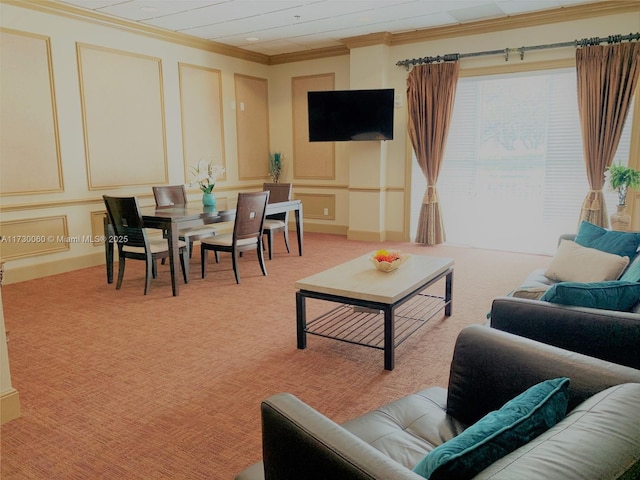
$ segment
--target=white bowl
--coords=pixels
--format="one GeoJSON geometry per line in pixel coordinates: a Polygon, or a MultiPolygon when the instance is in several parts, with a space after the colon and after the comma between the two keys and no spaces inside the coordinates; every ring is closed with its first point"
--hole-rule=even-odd
{"type": "Polygon", "coordinates": [[[400,265],[406,261],[409,256],[408,254],[400,254],[400,258],[392,262],[383,261],[379,261],[374,258],[374,256],[370,257],[371,261],[377,269],[383,272],[390,272],[396,270],[400,265]]]}

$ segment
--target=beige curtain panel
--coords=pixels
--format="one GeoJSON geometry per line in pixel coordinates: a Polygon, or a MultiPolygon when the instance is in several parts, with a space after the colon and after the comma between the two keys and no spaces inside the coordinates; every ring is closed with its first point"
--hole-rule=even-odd
{"type": "Polygon", "coordinates": [[[427,187],[423,200],[415,242],[430,245],[443,244],[446,238],[436,187],[447,139],[459,73],[459,62],[418,65],[408,75],[407,90],[409,121],[408,129],[413,148],[419,165],[427,181],[427,187]]]}
{"type": "Polygon", "coordinates": [[[640,70],[640,42],[610,45],[590,46],[578,49],[576,55],[578,104],[580,117],[586,171],[590,188],[581,210],[580,219],[607,228],[609,224],[603,193],[605,178],[605,171],[612,163],[636,87],[640,70]]]}

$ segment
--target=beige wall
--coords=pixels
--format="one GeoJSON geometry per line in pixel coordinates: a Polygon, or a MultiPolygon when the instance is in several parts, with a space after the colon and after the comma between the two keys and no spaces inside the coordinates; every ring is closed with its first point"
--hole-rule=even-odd
{"type": "MultiPolygon", "coordinates": [[[[397,60],[450,53],[512,48],[639,31],[640,12],[629,13],[529,27],[389,46],[384,44],[353,47],[349,55],[279,64],[270,66],[160,39],[103,24],[0,3],[0,21],[3,28],[47,37],[50,44],[63,190],[46,193],[3,195],[0,199],[1,222],[10,224],[43,218],[63,218],[69,236],[100,234],[96,215],[103,210],[102,194],[136,194],[143,204],[153,204],[150,185],[131,184],[110,188],[99,182],[90,187],[85,147],[85,129],[76,46],[82,44],[124,53],[128,56],[160,64],[158,83],[162,97],[149,108],[161,107],[163,138],[149,134],[155,146],[163,146],[154,159],[141,159],[161,173],[157,157],[165,154],[167,184],[186,183],[179,74],[179,65],[183,64],[220,71],[223,138],[226,178],[216,185],[217,195],[233,198],[239,190],[260,188],[261,179],[241,180],[238,165],[235,80],[238,75],[268,80],[269,149],[282,152],[286,160],[283,180],[294,182],[294,192],[322,211],[324,202],[333,210],[326,220],[317,215],[304,221],[306,230],[331,232],[374,241],[387,239],[404,240],[409,239],[407,206],[410,192],[410,151],[406,131],[406,70],[394,65],[397,60]],[[293,178],[293,129],[292,78],[334,73],[336,89],[365,88],[395,88],[401,104],[395,111],[395,140],[386,142],[337,142],[335,148],[335,174],[333,179],[293,178]]],[[[101,246],[82,242],[68,245],[68,249],[44,251],[36,255],[7,259],[5,284],[103,262],[101,246]]],[[[466,59],[461,62],[462,76],[478,68],[499,69],[534,68],[539,62],[558,61],[570,64],[575,54],[573,48],[527,52],[523,61],[513,55],[508,62],[501,56],[466,59]]],[[[196,189],[189,194],[192,201],[200,198],[196,189]]]]}

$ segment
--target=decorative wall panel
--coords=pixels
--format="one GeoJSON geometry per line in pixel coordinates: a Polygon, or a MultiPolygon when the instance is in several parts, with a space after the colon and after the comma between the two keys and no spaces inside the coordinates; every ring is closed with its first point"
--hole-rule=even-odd
{"type": "Polygon", "coordinates": [[[236,97],[235,104],[237,135],[238,167],[238,175],[241,180],[264,178],[269,177],[269,156],[270,152],[269,141],[268,84],[266,79],[235,74],[235,93],[236,97]]]}
{"type": "Polygon", "coordinates": [[[82,44],[78,44],[77,48],[85,142],[85,149],[89,189],[93,190],[126,186],[163,184],[168,182],[161,59],[82,44]]]}
{"type": "Polygon", "coordinates": [[[0,255],[3,260],[52,253],[69,250],[69,242],[73,240],[69,238],[66,216],[53,216],[49,217],[0,222],[0,255]]]}
{"type": "Polygon", "coordinates": [[[183,154],[185,169],[185,181],[189,182],[192,174],[191,167],[196,165],[200,160],[214,161],[226,167],[225,155],[222,104],[221,71],[212,69],[180,63],[179,68],[181,111],[182,120],[183,154]]]}
{"type": "Polygon", "coordinates": [[[294,178],[305,179],[335,179],[335,142],[309,142],[307,96],[307,91],[319,91],[334,90],[335,80],[335,74],[326,74],[292,78],[292,86],[294,157],[293,174],[294,178]]]}
{"type": "Polygon", "coordinates": [[[0,69],[0,123],[2,130],[0,137],[0,156],[2,163],[2,171],[0,177],[0,195],[59,192],[63,190],[63,183],[60,154],[53,74],[51,66],[50,41],[48,37],[4,29],[0,29],[0,55],[2,59],[2,69],[0,69]]]}
{"type": "Polygon", "coordinates": [[[335,220],[335,210],[336,200],[335,195],[329,194],[318,194],[296,193],[294,195],[294,199],[301,200],[303,205],[303,214],[304,218],[330,220],[335,220]]]}

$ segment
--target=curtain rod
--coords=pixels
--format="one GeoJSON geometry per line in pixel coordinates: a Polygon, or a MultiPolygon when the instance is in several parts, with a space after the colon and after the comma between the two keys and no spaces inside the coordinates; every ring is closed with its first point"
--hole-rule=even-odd
{"type": "Polygon", "coordinates": [[[523,60],[525,51],[538,50],[566,47],[581,47],[597,45],[604,43],[618,43],[625,41],[640,40],[640,32],[635,34],[631,33],[627,35],[611,35],[607,37],[599,37],[587,38],[566,42],[532,46],[525,46],[518,48],[507,48],[499,50],[493,50],[459,54],[460,53],[440,55],[432,57],[424,57],[416,59],[407,59],[396,62],[396,66],[404,66],[408,71],[413,65],[426,64],[440,62],[456,61],[462,58],[477,57],[491,55],[505,55],[505,61],[508,61],[510,53],[518,53],[521,60],[523,60]]]}

